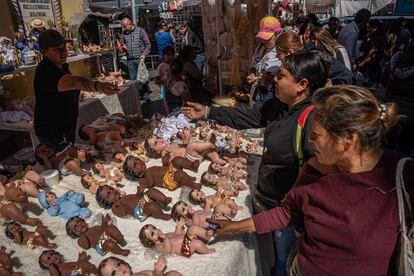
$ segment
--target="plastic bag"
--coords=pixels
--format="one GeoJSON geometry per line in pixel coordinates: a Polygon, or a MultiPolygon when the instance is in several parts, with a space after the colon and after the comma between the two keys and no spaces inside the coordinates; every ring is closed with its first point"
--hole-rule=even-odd
{"type": "Polygon", "coordinates": [[[138,67],[137,76],[137,81],[141,83],[145,83],[149,81],[149,71],[148,71],[144,61],[142,59],[138,67]]]}

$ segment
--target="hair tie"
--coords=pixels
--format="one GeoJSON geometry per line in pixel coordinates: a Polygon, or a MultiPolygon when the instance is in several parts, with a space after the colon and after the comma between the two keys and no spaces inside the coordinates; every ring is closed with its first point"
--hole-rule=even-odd
{"type": "Polygon", "coordinates": [[[386,117],[386,112],[387,108],[385,104],[380,104],[378,109],[380,113],[380,116],[379,117],[381,121],[384,121],[386,117]]]}

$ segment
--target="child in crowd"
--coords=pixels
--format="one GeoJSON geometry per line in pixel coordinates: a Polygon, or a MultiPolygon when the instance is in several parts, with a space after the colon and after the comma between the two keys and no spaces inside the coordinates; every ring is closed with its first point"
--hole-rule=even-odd
{"type": "Polygon", "coordinates": [[[155,78],[155,83],[160,86],[160,99],[163,100],[164,105],[167,111],[167,107],[165,97],[165,84],[171,76],[170,64],[171,64],[175,57],[175,52],[173,47],[171,46],[167,46],[163,51],[164,60],[158,65],[157,70],[157,74],[155,78]]]}
{"type": "Polygon", "coordinates": [[[189,90],[185,82],[183,81],[182,76],[184,72],[184,66],[180,60],[176,59],[171,63],[170,67],[171,75],[165,85],[165,96],[167,104],[167,111],[169,115],[175,115],[181,112],[181,108],[186,104],[186,102],[191,100],[189,90]]]}

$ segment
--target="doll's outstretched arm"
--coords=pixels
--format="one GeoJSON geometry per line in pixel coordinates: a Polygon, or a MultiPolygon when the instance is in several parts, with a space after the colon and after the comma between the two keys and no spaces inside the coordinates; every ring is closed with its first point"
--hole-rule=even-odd
{"type": "Polygon", "coordinates": [[[176,225],[175,234],[182,235],[182,233],[184,229],[184,227],[186,223],[185,219],[182,216],[177,223],[176,225]]]}

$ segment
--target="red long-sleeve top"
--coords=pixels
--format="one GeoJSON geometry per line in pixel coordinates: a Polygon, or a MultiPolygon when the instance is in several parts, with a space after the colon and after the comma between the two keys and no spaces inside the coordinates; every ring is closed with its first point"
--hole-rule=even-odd
{"type": "MultiPolygon", "coordinates": [[[[394,265],[392,256],[399,239],[399,225],[398,202],[395,190],[395,171],[400,155],[390,151],[384,151],[383,156],[372,171],[360,173],[342,173],[323,175],[309,164],[305,164],[301,175],[285,199],[284,205],[256,215],[252,217],[258,234],[294,225],[299,229],[304,229],[304,233],[298,240],[298,262],[306,275],[359,275],[367,276],[386,275],[390,266],[394,265]]],[[[405,164],[404,171],[405,185],[411,196],[411,202],[414,207],[414,162],[410,161],[405,164]]]]}

